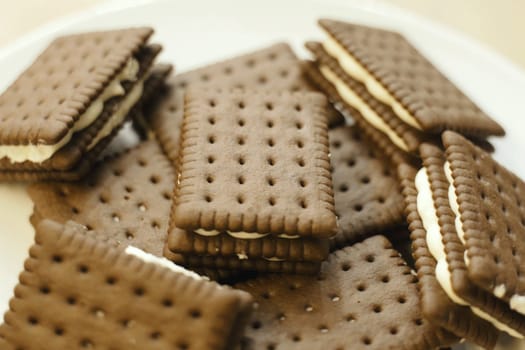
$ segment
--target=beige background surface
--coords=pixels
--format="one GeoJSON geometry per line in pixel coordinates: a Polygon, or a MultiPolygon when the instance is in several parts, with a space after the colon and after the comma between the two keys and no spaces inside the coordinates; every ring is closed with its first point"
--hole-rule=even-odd
{"type": "MultiPolygon", "coordinates": [[[[412,11],[460,30],[497,50],[525,69],[525,44],[520,37],[525,31],[525,23],[522,19],[525,9],[525,0],[382,0],[412,11]]],[[[0,0],[0,21],[2,29],[0,33],[0,47],[8,44],[20,36],[43,24],[68,14],[83,10],[110,0],[0,0]]],[[[376,0],[361,0],[373,2],[376,0]]]]}

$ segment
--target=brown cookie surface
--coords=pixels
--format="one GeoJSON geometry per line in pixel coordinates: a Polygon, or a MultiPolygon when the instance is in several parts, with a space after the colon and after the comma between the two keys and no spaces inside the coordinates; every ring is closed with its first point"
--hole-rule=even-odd
{"type": "Polygon", "coordinates": [[[76,183],[64,183],[56,182],[31,184],[28,191],[34,204],[34,214],[31,222],[36,226],[41,219],[49,219],[62,223],[73,220],[94,230],[110,233],[112,239],[139,247],[147,252],[161,257],[167,234],[172,193],[175,180],[174,170],[154,139],[143,143],[123,154],[99,162],[94,168],[88,178],[76,183]]]}
{"type": "Polygon", "coordinates": [[[332,253],[329,259],[324,263],[319,277],[290,276],[285,279],[279,276],[264,276],[236,285],[236,287],[253,294],[257,306],[251,319],[251,327],[247,328],[244,344],[246,349],[314,349],[319,348],[342,349],[383,349],[387,348],[406,349],[434,348],[451,344],[455,337],[433,326],[422,317],[416,286],[416,279],[395,250],[391,246],[387,239],[382,236],[375,236],[355,245],[332,253]]]}
{"type": "Polygon", "coordinates": [[[188,230],[198,229],[279,235],[283,234],[322,238],[333,236],[336,227],[330,167],[328,156],[328,139],[325,98],[317,93],[261,93],[237,91],[223,92],[212,90],[194,90],[194,94],[187,94],[180,152],[179,183],[176,188],[172,225],[188,230]]]}
{"type": "Polygon", "coordinates": [[[344,126],[330,130],[329,135],[336,215],[338,216],[338,232],[334,239],[337,247],[342,247],[372,235],[403,224],[405,219],[403,214],[404,206],[400,186],[395,173],[388,160],[380,154],[379,150],[371,145],[366,135],[357,126],[344,126]]]}

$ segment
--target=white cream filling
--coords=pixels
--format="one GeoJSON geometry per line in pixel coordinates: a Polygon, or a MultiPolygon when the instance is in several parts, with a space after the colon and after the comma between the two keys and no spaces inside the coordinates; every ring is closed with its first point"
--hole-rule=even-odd
{"type": "Polygon", "coordinates": [[[429,250],[437,263],[436,268],[436,277],[439,283],[450,299],[457,304],[469,306],[473,313],[492,324],[498,329],[506,332],[512,336],[522,339],[523,335],[506,325],[497,320],[490,315],[478,308],[469,304],[455,293],[451,284],[451,277],[446,259],[446,254],[444,245],[441,239],[439,223],[432,196],[431,188],[426,168],[424,167],[417,172],[415,183],[417,191],[417,210],[426,231],[426,239],[429,250]]]}
{"type": "Polygon", "coordinates": [[[408,151],[408,147],[405,142],[389,125],[385,123],[383,119],[371,108],[351,89],[327,66],[321,65],[319,69],[321,73],[335,88],[342,99],[348,104],[358,110],[367,121],[370,124],[375,128],[387,135],[392,142],[398,147],[404,151],[408,151]]]}
{"type": "Polygon", "coordinates": [[[134,105],[138,102],[142,95],[144,84],[145,77],[138,82],[133,87],[126,97],[120,102],[119,107],[98,132],[87,148],[87,150],[91,150],[99,141],[111,134],[114,129],[119,125],[123,123],[127,115],[134,105]]]}
{"type": "MultiPolygon", "coordinates": [[[[254,232],[234,231],[224,231],[229,235],[235,238],[242,239],[257,239],[265,237],[269,235],[269,233],[262,234],[254,232]]],[[[196,229],[194,232],[200,235],[205,236],[215,236],[220,234],[221,232],[217,230],[196,229]]],[[[298,235],[292,235],[282,234],[277,236],[277,237],[285,239],[296,239],[301,237],[298,235]]]]}
{"type": "Polygon", "coordinates": [[[104,103],[112,97],[124,95],[125,91],[121,83],[124,81],[132,81],[136,80],[139,69],[139,62],[132,57],[126,64],[124,68],[78,118],[74,125],[62,139],[55,144],[51,145],[41,144],[15,145],[0,145],[0,158],[7,158],[14,163],[29,161],[36,163],[40,163],[48,159],[61,148],[70,141],[74,133],[86,128],[94,122],[102,112],[104,107],[104,103]]]}
{"type": "Polygon", "coordinates": [[[205,236],[209,236],[207,237],[219,235],[220,233],[220,231],[216,230],[211,230],[197,229],[193,231],[200,235],[205,236]]]}
{"type": "Polygon", "coordinates": [[[301,237],[300,235],[293,235],[282,234],[278,235],[279,238],[290,239],[297,239],[301,237]]]}
{"type": "Polygon", "coordinates": [[[504,296],[506,292],[506,288],[504,284],[501,284],[495,287],[493,292],[496,297],[501,298],[504,296]]]}
{"type": "MultiPolygon", "coordinates": [[[[462,244],[465,245],[465,234],[461,220],[461,214],[459,210],[459,203],[457,199],[450,163],[447,160],[444,165],[444,169],[446,177],[449,183],[449,189],[448,193],[449,199],[449,203],[455,216],[455,227],[462,244]]],[[[510,308],[520,313],[525,315],[525,296],[515,294],[510,299],[510,308]]],[[[500,299],[503,298],[506,292],[506,288],[504,284],[500,284],[494,288],[493,295],[500,299]]],[[[464,259],[467,266],[469,265],[470,261],[467,254],[467,250],[465,251],[464,259]]]]}
{"type": "Polygon", "coordinates": [[[323,47],[327,53],[338,61],[341,67],[348,75],[364,84],[373,96],[382,102],[390,106],[399,118],[413,127],[420,130],[422,129],[418,122],[402,104],[398,102],[396,98],[380,83],[354,58],[347,52],[345,48],[341,45],[327,33],[328,37],[323,43],[323,47]]]}
{"type": "Polygon", "coordinates": [[[510,305],[511,309],[512,309],[518,312],[518,313],[525,314],[525,296],[516,294],[510,298],[510,305]]]}
{"type": "Polygon", "coordinates": [[[263,259],[268,261],[279,262],[284,261],[286,260],[281,258],[275,257],[263,257],[263,259]]]}
{"type": "Polygon", "coordinates": [[[253,232],[248,232],[240,231],[236,232],[230,231],[226,231],[227,234],[235,238],[242,239],[257,239],[262,238],[268,235],[268,233],[264,234],[257,233],[253,232]]]}
{"type": "Polygon", "coordinates": [[[143,250],[131,245],[125,248],[125,253],[132,255],[138,258],[147,263],[153,264],[167,268],[174,272],[183,274],[189,277],[200,280],[204,278],[192,271],[186,269],[180,266],[165,258],[158,257],[154,255],[148,253],[143,250]]]}

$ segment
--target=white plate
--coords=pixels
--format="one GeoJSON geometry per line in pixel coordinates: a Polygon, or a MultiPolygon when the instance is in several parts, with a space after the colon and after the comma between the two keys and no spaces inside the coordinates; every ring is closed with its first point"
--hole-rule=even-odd
{"type": "MultiPolygon", "coordinates": [[[[111,28],[134,25],[152,25],[156,30],[154,40],[163,44],[165,48],[160,59],[176,63],[177,70],[181,71],[281,40],[290,41],[301,55],[306,55],[301,43],[308,39],[322,38],[315,21],[320,17],[333,17],[397,30],[403,33],[424,53],[487,112],[504,125],[508,133],[504,139],[493,141],[497,148],[496,158],[521,176],[525,176],[525,163],[522,156],[525,152],[525,140],[521,134],[525,128],[525,119],[523,115],[525,108],[525,73],[494,52],[450,29],[387,5],[375,1],[321,0],[284,1],[280,0],[267,0],[263,2],[237,1],[193,1],[116,1],[44,27],[0,51],[0,91],[7,87],[10,83],[54,37],[60,34],[87,30],[111,28]]],[[[28,220],[32,207],[22,185],[0,184],[0,315],[7,309],[8,301],[33,238],[33,230],[28,220]]]]}

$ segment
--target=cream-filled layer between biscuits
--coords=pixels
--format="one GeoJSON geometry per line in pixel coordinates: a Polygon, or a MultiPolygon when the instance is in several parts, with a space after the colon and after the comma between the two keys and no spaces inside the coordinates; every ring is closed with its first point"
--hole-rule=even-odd
{"type": "MultiPolygon", "coordinates": [[[[265,237],[269,235],[269,233],[262,234],[254,232],[234,231],[223,231],[234,238],[243,239],[259,239],[265,237]]],[[[219,235],[222,231],[214,230],[197,229],[193,231],[199,235],[206,236],[214,236],[219,235]]],[[[296,239],[301,237],[298,235],[292,235],[282,234],[277,236],[277,237],[285,239],[296,239]]]]}
{"type": "Polygon", "coordinates": [[[36,163],[41,163],[50,158],[71,140],[73,134],[86,128],[94,122],[99,117],[103,110],[105,102],[111,98],[117,96],[121,96],[126,94],[121,82],[128,81],[133,81],[137,79],[137,75],[140,67],[139,63],[135,58],[130,58],[122,70],[108,85],[80,116],[72,127],[64,137],[55,144],[51,145],[43,144],[15,145],[0,145],[0,158],[6,157],[13,163],[18,163],[26,161],[30,161],[36,163]]]}
{"type": "Polygon", "coordinates": [[[322,75],[326,79],[333,85],[342,99],[348,104],[359,111],[369,124],[388,136],[388,137],[396,146],[405,151],[408,151],[408,147],[405,142],[389,125],[385,123],[383,119],[371,108],[351,89],[328,67],[321,65],[319,68],[322,75]]]}
{"type": "Polygon", "coordinates": [[[436,269],[435,271],[436,277],[441,287],[446,293],[449,298],[455,303],[470,307],[473,313],[492,324],[498,329],[507,333],[517,338],[523,338],[522,334],[492,317],[481,309],[471,305],[456,294],[452,287],[451,276],[446,258],[446,252],[442,240],[439,223],[436,210],[434,204],[430,182],[428,178],[427,170],[424,166],[418,172],[415,179],[415,184],[417,191],[417,210],[426,231],[426,239],[427,245],[431,254],[436,261],[436,269]]]}
{"type": "Polygon", "coordinates": [[[420,124],[400,102],[380,83],[354,58],[346,51],[346,49],[327,33],[328,35],[327,39],[323,42],[323,47],[327,53],[338,61],[342,69],[351,77],[363,83],[374,97],[391,107],[398,117],[406,123],[417,129],[422,130],[420,124]]]}
{"type": "MultiPolygon", "coordinates": [[[[444,169],[447,180],[449,184],[448,197],[449,195],[449,203],[455,216],[455,227],[462,244],[465,245],[465,234],[461,219],[461,214],[459,210],[459,204],[456,193],[456,189],[455,187],[450,164],[447,160],[444,165],[444,169]]],[[[510,299],[510,308],[520,313],[525,314],[525,295],[514,294],[510,299]]],[[[493,295],[499,298],[503,298],[506,292],[506,288],[504,284],[499,284],[493,290],[493,295]]],[[[468,266],[470,262],[467,253],[466,248],[464,257],[466,265],[468,266]]]]}
{"type": "Polygon", "coordinates": [[[99,141],[111,134],[114,129],[118,126],[123,123],[129,112],[133,107],[140,99],[142,95],[144,86],[144,82],[146,78],[143,78],[135,84],[131,90],[120,103],[118,108],[99,131],[95,137],[91,142],[87,148],[88,151],[92,149],[99,141]]]}
{"type": "Polygon", "coordinates": [[[158,257],[149,253],[148,253],[141,249],[131,245],[125,248],[125,253],[131,255],[132,255],[147,263],[150,263],[167,268],[175,272],[183,274],[194,279],[201,280],[204,278],[192,271],[188,270],[181,266],[180,266],[165,258],[158,257]]]}

